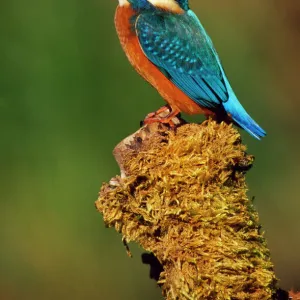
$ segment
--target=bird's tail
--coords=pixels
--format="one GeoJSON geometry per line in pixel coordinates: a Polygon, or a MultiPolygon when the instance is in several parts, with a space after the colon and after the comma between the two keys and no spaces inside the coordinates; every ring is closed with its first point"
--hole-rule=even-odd
{"type": "Polygon", "coordinates": [[[233,91],[231,91],[230,96],[227,102],[226,101],[223,105],[226,111],[230,114],[232,119],[240,126],[245,130],[251,135],[259,140],[266,135],[266,132],[253,120],[240,103],[235,95],[233,91]]]}

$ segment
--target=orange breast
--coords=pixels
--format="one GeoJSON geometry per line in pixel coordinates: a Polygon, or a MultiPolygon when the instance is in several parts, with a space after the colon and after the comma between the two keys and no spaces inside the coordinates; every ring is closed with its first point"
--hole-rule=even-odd
{"type": "Polygon", "coordinates": [[[115,24],[118,36],[119,36],[120,42],[130,62],[140,75],[152,85],[168,103],[172,108],[189,114],[198,114],[202,113],[209,114],[211,112],[204,108],[202,108],[198,105],[178,88],[169,80],[164,76],[162,72],[146,57],[141,48],[136,34],[131,30],[129,21],[134,12],[129,6],[118,6],[115,15],[115,24]]]}

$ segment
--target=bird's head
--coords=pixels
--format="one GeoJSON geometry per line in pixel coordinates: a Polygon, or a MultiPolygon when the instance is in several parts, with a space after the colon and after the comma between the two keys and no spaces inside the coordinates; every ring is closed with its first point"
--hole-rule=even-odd
{"type": "Polygon", "coordinates": [[[119,5],[122,6],[130,5],[134,10],[147,10],[156,9],[165,10],[167,11],[181,13],[188,10],[189,8],[188,0],[119,0],[119,5]]]}

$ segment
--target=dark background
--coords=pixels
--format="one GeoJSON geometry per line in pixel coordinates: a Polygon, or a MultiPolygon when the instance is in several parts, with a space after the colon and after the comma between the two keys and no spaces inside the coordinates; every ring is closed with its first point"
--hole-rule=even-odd
{"type": "MultiPolygon", "coordinates": [[[[129,259],[121,242],[121,236],[112,229],[105,229],[101,215],[93,208],[101,182],[106,181],[119,172],[112,155],[112,149],[123,138],[138,129],[140,120],[148,113],[160,107],[164,102],[153,89],[138,76],[128,63],[119,45],[113,24],[114,12],[117,2],[113,0],[42,0],[2,0],[0,4],[0,132],[0,299],[8,300],[17,299],[161,299],[160,291],[148,277],[148,267],[141,264],[140,254],[143,250],[131,244],[135,258],[129,259]]],[[[254,196],[282,288],[300,287],[300,233],[299,202],[300,184],[299,92],[300,50],[300,3],[295,0],[249,1],[231,0],[195,1],[190,4],[212,37],[236,93],[247,110],[269,134],[261,143],[246,134],[242,134],[250,152],[256,156],[255,166],[248,175],[249,197],[254,196]]],[[[199,121],[204,118],[200,116],[192,119],[199,121]]]]}

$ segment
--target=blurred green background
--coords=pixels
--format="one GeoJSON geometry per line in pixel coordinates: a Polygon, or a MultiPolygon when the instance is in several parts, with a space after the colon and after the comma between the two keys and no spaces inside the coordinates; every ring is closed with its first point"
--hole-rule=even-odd
{"type": "MultiPolygon", "coordinates": [[[[117,0],[87,0],[83,1],[65,0],[2,0],[0,4],[0,168],[0,300],[17,299],[161,299],[160,291],[148,277],[148,266],[142,265],[140,257],[141,249],[132,244],[134,259],[129,259],[121,242],[121,236],[112,229],[105,229],[101,215],[93,207],[102,182],[107,181],[119,172],[112,155],[112,149],[123,138],[138,129],[140,120],[148,113],[160,107],[164,102],[153,89],[138,76],[128,63],[120,47],[114,28],[113,19],[117,0]]],[[[249,197],[254,196],[282,288],[300,287],[300,225],[299,176],[300,166],[299,109],[300,2],[291,0],[253,1],[228,0],[196,1],[190,3],[213,39],[235,91],[246,108],[269,134],[261,143],[243,133],[244,141],[256,158],[255,167],[248,173],[249,197]]]]}

